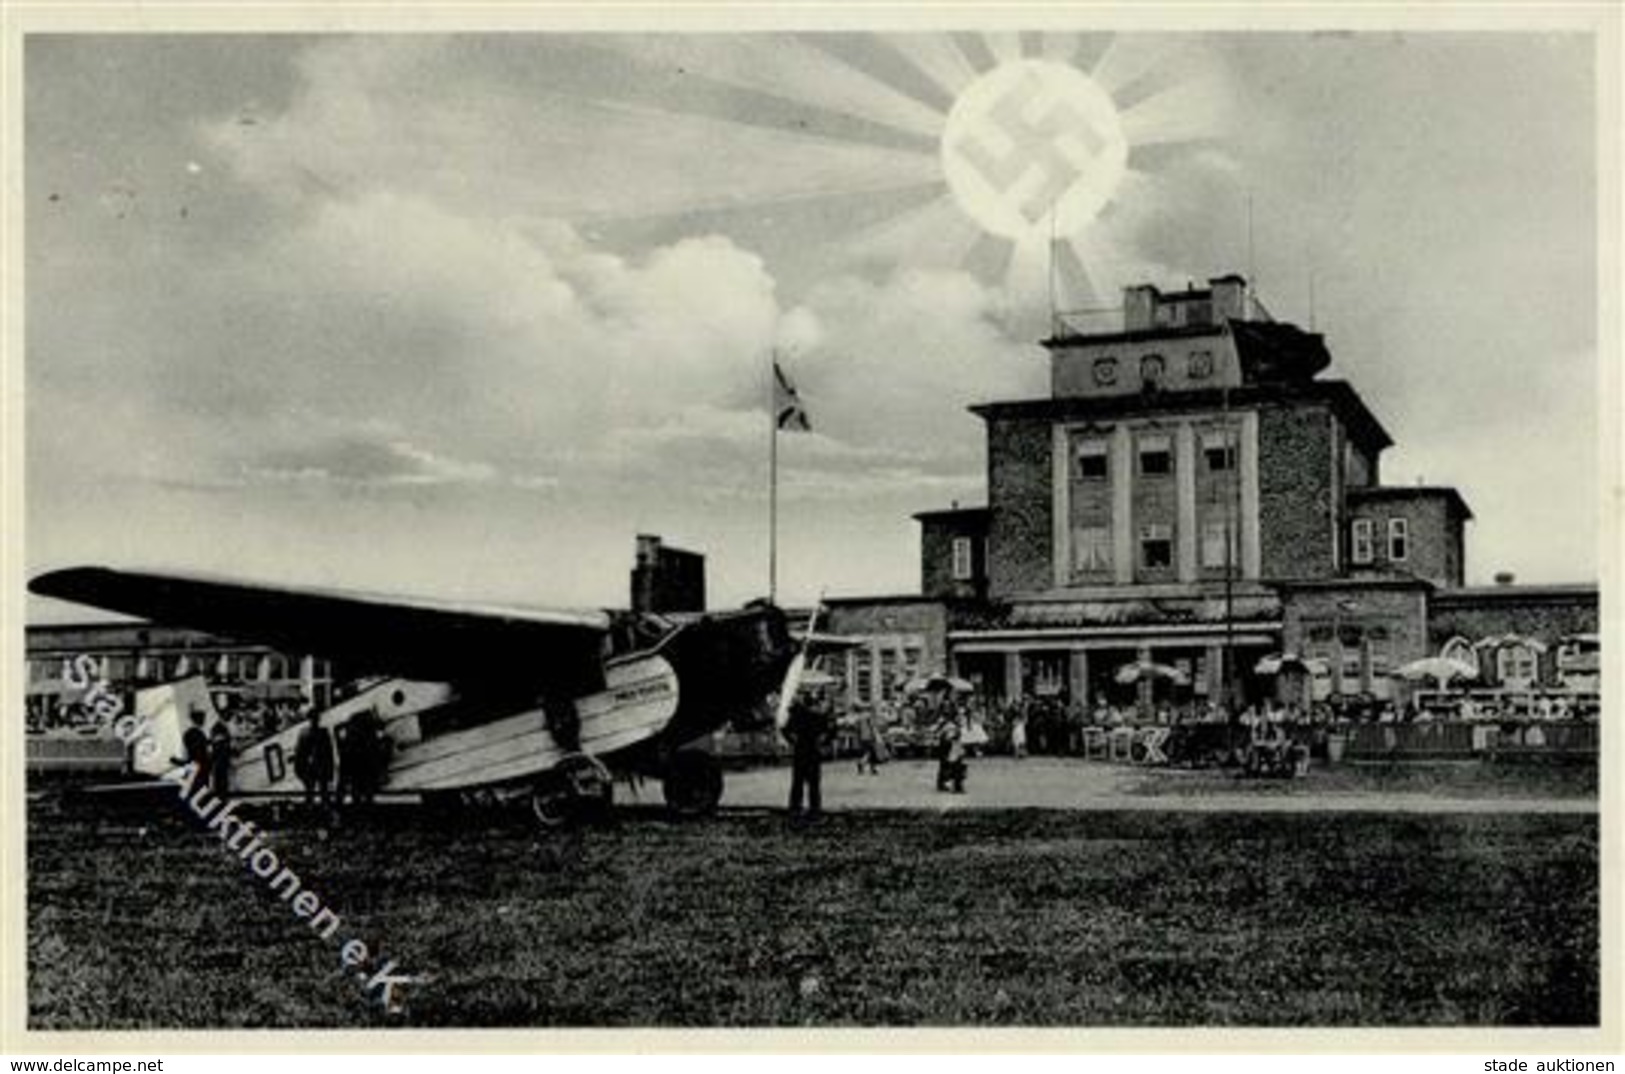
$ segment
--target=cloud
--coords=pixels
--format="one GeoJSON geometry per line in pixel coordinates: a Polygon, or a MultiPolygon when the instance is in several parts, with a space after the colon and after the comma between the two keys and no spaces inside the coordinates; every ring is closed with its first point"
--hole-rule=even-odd
{"type": "Polygon", "coordinates": [[[904,270],[879,283],[847,275],[814,287],[802,308],[822,326],[822,339],[792,366],[815,425],[837,439],[885,447],[897,453],[927,451],[935,458],[975,464],[982,456],[981,422],[965,410],[973,402],[1044,395],[1048,369],[1040,346],[1012,341],[1003,330],[1000,293],[962,272],[904,270]]]}
{"type": "Polygon", "coordinates": [[[148,456],[142,473],[195,486],[322,485],[352,493],[465,485],[605,490],[690,485],[760,495],[767,433],[765,408],[770,356],[777,346],[813,413],[816,433],[783,441],[784,495],[834,499],[892,494],[926,498],[950,484],[960,494],[980,478],[981,429],[966,403],[1042,391],[1041,351],[1009,342],[1000,326],[998,293],[959,272],[904,272],[882,281],[840,276],[817,286],[801,304],[786,310],[760,257],[719,235],[695,235],[630,256],[602,248],[561,221],[512,221],[465,215],[418,195],[382,189],[344,199],[311,194],[290,226],[202,271],[170,275],[129,346],[164,361],[165,376],[136,361],[125,371],[87,364],[79,390],[88,401],[116,391],[148,456]]]}
{"type": "Polygon", "coordinates": [[[254,480],[331,482],[342,485],[369,486],[426,485],[467,482],[487,482],[497,475],[489,464],[445,458],[401,440],[379,441],[356,436],[333,439],[284,452],[264,454],[258,463],[244,468],[245,476],[254,480]]]}

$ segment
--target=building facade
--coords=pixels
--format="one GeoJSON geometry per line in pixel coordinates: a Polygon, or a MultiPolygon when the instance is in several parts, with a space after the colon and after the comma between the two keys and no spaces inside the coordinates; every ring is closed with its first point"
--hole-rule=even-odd
{"type": "Polygon", "coordinates": [[[122,696],[127,706],[135,690],[199,674],[204,675],[222,707],[280,704],[296,706],[306,700],[324,707],[330,702],[335,685],[334,668],[327,659],[308,654],[282,652],[263,645],[239,642],[198,631],[143,622],[35,625],[26,629],[26,717],[31,730],[61,725],[86,691],[71,670],[76,659],[89,657],[95,677],[122,696]]]}
{"type": "MultiPolygon", "coordinates": [[[[1047,341],[1051,389],[1047,397],[973,405],[986,427],[988,504],[920,514],[922,596],[940,604],[941,638],[920,637],[919,650],[944,654],[939,669],[970,680],[993,698],[1047,697],[1071,705],[1300,703],[1412,699],[1413,688],[1395,672],[1416,660],[1468,646],[1479,689],[1498,692],[1509,705],[1534,704],[1544,691],[1595,704],[1596,586],[1466,588],[1465,532],[1472,510],[1453,487],[1383,486],[1380,459],[1393,440],[1351,384],[1321,376],[1332,360],[1322,336],[1271,318],[1238,275],[1168,295],[1147,284],[1125,290],[1121,325],[1106,333],[1059,330],[1047,341]]],[[[857,627],[857,601],[844,614],[857,627]]]]}

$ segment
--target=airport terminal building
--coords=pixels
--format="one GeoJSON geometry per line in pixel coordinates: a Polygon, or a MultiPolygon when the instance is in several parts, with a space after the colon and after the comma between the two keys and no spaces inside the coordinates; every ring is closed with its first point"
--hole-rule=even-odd
{"type": "Polygon", "coordinates": [[[922,588],[918,596],[832,601],[830,628],[869,641],[846,656],[848,701],[859,706],[893,694],[900,674],[939,669],[969,679],[992,698],[1048,697],[1070,704],[1223,703],[1228,688],[1239,703],[1409,699],[1411,688],[1392,673],[1420,657],[1444,654],[1479,670],[1472,687],[1514,712],[1560,696],[1570,705],[1595,707],[1598,687],[1598,592],[1595,585],[1466,587],[1465,530],[1473,512],[1454,487],[1383,485],[1380,457],[1393,440],[1350,383],[1321,376],[1331,360],[1322,336],[1271,318],[1238,275],[1166,295],[1150,284],[1126,288],[1120,325],[1085,333],[1060,324],[1048,340],[1051,389],[1047,397],[972,406],[986,424],[987,505],[920,513],[922,588]]]}

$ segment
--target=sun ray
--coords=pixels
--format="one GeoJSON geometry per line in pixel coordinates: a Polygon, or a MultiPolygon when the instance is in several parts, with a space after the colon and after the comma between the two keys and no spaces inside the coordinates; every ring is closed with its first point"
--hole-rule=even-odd
{"type": "Polygon", "coordinates": [[[636,148],[617,161],[618,177],[583,175],[578,182],[558,184],[577,205],[575,215],[627,216],[714,209],[847,192],[894,190],[940,179],[936,156],[780,131],[720,119],[595,101],[596,107],[578,108],[573,117],[583,128],[581,141],[568,141],[545,155],[555,168],[565,167],[568,145],[592,144],[594,139],[636,148]],[[623,138],[604,134],[616,123],[630,128],[623,138]],[[721,144],[730,147],[724,155],[714,151],[721,144]]]}
{"type": "Polygon", "coordinates": [[[989,31],[983,34],[983,40],[996,63],[1012,62],[1024,58],[1019,32],[1009,32],[989,31]]]}
{"type": "Polygon", "coordinates": [[[894,50],[938,86],[951,98],[957,97],[977,76],[977,72],[953,42],[941,34],[908,33],[882,35],[876,39],[894,50]]]}
{"type": "Polygon", "coordinates": [[[942,181],[936,153],[895,149],[619,101],[555,94],[491,102],[492,123],[513,136],[490,150],[468,145],[468,116],[453,102],[437,103],[419,112],[413,137],[404,139],[388,129],[335,144],[310,142],[297,127],[273,120],[248,129],[234,124],[212,132],[219,146],[261,175],[285,175],[291,188],[304,188],[313,172],[334,190],[364,188],[367,174],[415,175],[423,192],[481,216],[502,205],[512,213],[572,219],[670,214],[840,193],[888,190],[942,181]],[[583,147],[619,146],[614,156],[583,147]],[[483,186],[467,182],[473,172],[488,176],[483,186]]]}
{"type": "MultiPolygon", "coordinates": [[[[1091,293],[1085,305],[1098,310],[1115,308],[1121,303],[1121,288],[1131,277],[1116,247],[1098,229],[1069,237],[1067,244],[1091,293]]],[[[1092,329],[1099,331],[1100,325],[1090,325],[1092,329]]]]}
{"type": "Polygon", "coordinates": [[[716,82],[793,101],[933,139],[941,133],[942,113],[833,56],[791,36],[776,34],[762,37],[724,37],[712,35],[608,36],[603,43],[640,62],[678,67],[716,82]]]}
{"type": "Polygon", "coordinates": [[[1011,314],[1013,325],[1029,332],[1042,329],[1048,318],[1049,308],[1051,253],[1047,240],[1042,238],[1030,238],[1013,244],[1012,258],[1005,275],[1006,304],[1011,314]]]}
{"type": "Polygon", "coordinates": [[[997,62],[980,34],[966,31],[956,31],[948,34],[948,39],[975,71],[981,74],[996,66],[997,62]]]}
{"type": "Polygon", "coordinates": [[[1070,310],[1099,310],[1107,304],[1102,298],[1101,291],[1090,278],[1073,244],[1069,242],[1058,242],[1056,253],[1057,309],[1062,312],[1070,310]]]}
{"type": "Polygon", "coordinates": [[[1183,46],[1166,35],[1120,34],[1114,37],[1090,73],[1099,86],[1114,96],[1151,70],[1160,66],[1183,46]]]}
{"type": "Polygon", "coordinates": [[[1175,208],[1174,188],[1164,180],[1153,174],[1142,169],[1130,167],[1124,171],[1118,187],[1118,196],[1114,205],[1114,212],[1103,219],[1132,221],[1170,212],[1175,208]]]}
{"type": "Polygon", "coordinates": [[[855,261],[907,259],[912,262],[933,267],[958,267],[980,236],[980,232],[959,210],[949,195],[943,193],[931,201],[890,219],[879,222],[851,236],[843,243],[845,259],[855,261]]]}
{"type": "Polygon", "coordinates": [[[1041,58],[1061,63],[1071,64],[1077,55],[1079,43],[1079,34],[1067,32],[1046,32],[1041,35],[1039,54],[1041,58]]]}
{"type": "Polygon", "coordinates": [[[1154,93],[1120,113],[1124,134],[1132,146],[1208,139],[1220,136],[1231,127],[1234,115],[1233,100],[1222,79],[1204,78],[1186,81],[1154,93]]]}

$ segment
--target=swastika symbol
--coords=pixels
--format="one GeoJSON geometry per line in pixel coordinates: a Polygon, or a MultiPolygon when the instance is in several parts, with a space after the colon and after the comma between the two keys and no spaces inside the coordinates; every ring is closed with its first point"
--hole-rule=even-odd
{"type": "Polygon", "coordinates": [[[1075,236],[1108,204],[1126,172],[1128,146],[1115,102],[1089,75],[1064,63],[1034,58],[1009,61],[987,72],[960,93],[949,113],[939,145],[944,177],[958,206],[987,231],[1025,245],[1041,241],[1043,234],[1075,236]]]}
{"type": "Polygon", "coordinates": [[[1029,115],[1032,105],[1046,90],[1037,77],[1028,72],[989,108],[984,119],[1010,143],[1002,153],[990,147],[981,130],[969,131],[953,145],[953,150],[999,193],[1008,195],[1025,177],[1036,170],[1039,183],[1021,192],[1016,207],[1030,226],[1040,221],[1086,172],[1089,165],[1108,145],[1087,116],[1063,99],[1051,101],[1038,115],[1029,115]],[[1083,161],[1077,161],[1078,151],[1067,151],[1068,139],[1081,146],[1083,161]]]}

